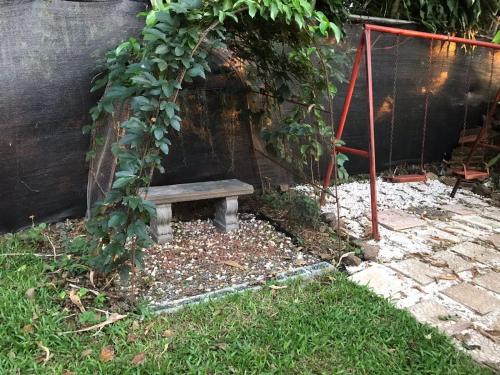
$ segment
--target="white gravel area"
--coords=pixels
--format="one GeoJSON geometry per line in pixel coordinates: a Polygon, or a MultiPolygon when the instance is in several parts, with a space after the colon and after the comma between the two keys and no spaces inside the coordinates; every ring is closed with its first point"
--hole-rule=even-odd
{"type": "MultiPolygon", "coordinates": [[[[424,183],[420,182],[414,183],[402,183],[396,184],[383,181],[382,178],[377,178],[378,205],[379,211],[386,209],[398,209],[405,210],[418,207],[437,208],[447,204],[458,203],[474,207],[485,207],[489,206],[489,200],[461,188],[457,193],[455,199],[450,198],[451,187],[437,180],[429,180],[424,183]]],[[[340,215],[346,229],[353,237],[362,238],[370,226],[370,186],[368,181],[356,181],[339,185],[338,190],[340,205],[340,215]]],[[[335,199],[331,196],[327,196],[326,204],[322,208],[323,212],[336,212],[335,199]]],[[[308,185],[299,185],[296,189],[312,195],[315,189],[308,185]]],[[[385,238],[382,227],[382,240],[385,238]]]]}

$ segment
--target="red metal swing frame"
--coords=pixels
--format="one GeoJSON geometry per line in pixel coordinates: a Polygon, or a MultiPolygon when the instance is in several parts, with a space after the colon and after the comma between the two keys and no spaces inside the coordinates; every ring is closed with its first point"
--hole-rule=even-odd
{"type": "Polygon", "coordinates": [[[378,241],[380,238],[378,223],[377,193],[376,176],[376,157],[375,140],[373,95],[372,72],[372,56],[371,35],[372,31],[389,34],[433,40],[437,40],[489,48],[494,49],[500,49],[500,45],[487,42],[445,35],[422,32],[370,24],[365,24],[355,57],[349,85],[345,99],[343,109],[336,134],[336,139],[331,152],[332,156],[329,161],[325,177],[323,183],[323,191],[321,195],[321,203],[324,203],[325,197],[324,190],[329,187],[334,168],[334,156],[337,152],[348,153],[368,158],[369,162],[370,189],[371,207],[372,237],[378,241]],[[369,139],[368,150],[357,149],[345,146],[336,146],[337,141],[342,139],[344,129],[361,63],[364,53],[365,57],[367,86],[369,139]]]}

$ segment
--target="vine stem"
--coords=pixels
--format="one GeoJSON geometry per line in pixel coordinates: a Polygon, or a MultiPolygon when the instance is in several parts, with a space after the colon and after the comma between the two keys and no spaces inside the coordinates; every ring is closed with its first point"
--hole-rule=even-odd
{"type": "MultiPolygon", "coordinates": [[[[333,107],[333,98],[329,91],[330,82],[329,78],[328,71],[325,61],[324,56],[317,44],[315,50],[318,57],[322,66],[324,73],[325,81],[327,85],[327,94],[329,110],[329,120],[332,131],[332,138],[335,134],[334,124],[333,107]]],[[[337,220],[337,226],[336,226],[338,241],[339,251],[342,247],[342,242],[340,222],[340,203],[338,193],[337,154],[336,152],[332,152],[334,153],[329,157],[333,158],[333,162],[336,170],[333,177],[334,181],[334,197],[336,206],[337,220]]]]}
{"type": "MultiPolygon", "coordinates": [[[[194,55],[208,35],[214,28],[218,26],[220,22],[216,20],[205,29],[194,48],[192,50],[190,54],[190,58],[193,58],[194,55]]],[[[183,82],[187,69],[185,66],[181,71],[176,81],[179,84],[183,82]]],[[[173,103],[176,103],[179,93],[181,89],[177,88],[174,94],[173,99],[173,103]]]]}
{"type": "MultiPolygon", "coordinates": [[[[220,24],[219,20],[215,20],[204,30],[199,39],[197,43],[191,51],[190,58],[192,58],[196,52],[200,47],[210,32],[220,24]]],[[[183,81],[188,68],[183,67],[176,80],[177,84],[181,84],[183,81]]],[[[154,172],[155,167],[154,166],[150,169],[148,183],[146,189],[145,195],[147,198],[148,191],[150,187],[152,180],[154,172]]],[[[181,88],[177,88],[175,92],[172,101],[175,105],[177,102],[178,96],[180,92],[181,88]]],[[[246,6],[232,13],[237,14],[249,9],[246,6]]],[[[149,151],[149,145],[146,149],[146,151],[149,151]]],[[[157,111],[157,117],[159,112],[159,107],[157,111]]]]}
{"type": "MultiPolygon", "coordinates": [[[[194,48],[192,49],[190,54],[190,58],[192,58],[203,42],[211,31],[221,23],[217,19],[205,29],[202,34],[194,48]]],[[[147,196],[152,180],[155,168],[153,165],[149,173],[149,177],[145,195],[147,196]]],[[[176,81],[180,85],[183,81],[188,68],[184,67],[179,74],[176,81]]],[[[172,101],[176,105],[178,97],[181,89],[177,88],[174,94],[172,101]]],[[[149,151],[149,147],[145,151],[149,151]]]]}

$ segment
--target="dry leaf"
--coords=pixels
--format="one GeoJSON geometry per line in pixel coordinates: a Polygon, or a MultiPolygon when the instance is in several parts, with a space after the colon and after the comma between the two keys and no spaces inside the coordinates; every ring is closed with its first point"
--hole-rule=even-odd
{"type": "Polygon", "coordinates": [[[493,329],[491,330],[486,330],[487,333],[493,336],[495,336],[500,337],[500,329],[493,329]]]}
{"type": "Polygon", "coordinates": [[[146,326],[145,330],[144,331],[144,335],[147,335],[151,329],[155,324],[154,320],[153,322],[152,322],[146,326]]]}
{"type": "Polygon", "coordinates": [[[34,328],[33,325],[29,324],[26,325],[22,328],[23,332],[28,333],[32,333],[34,332],[34,328]]]}
{"type": "Polygon", "coordinates": [[[132,359],[132,364],[137,365],[138,365],[142,364],[145,360],[145,354],[146,353],[142,352],[138,354],[132,359]]]}
{"type": "Polygon", "coordinates": [[[467,350],[480,350],[482,346],[474,344],[469,344],[465,342],[462,342],[462,347],[466,349],[467,350]]]}
{"type": "Polygon", "coordinates": [[[223,264],[236,268],[240,269],[241,270],[245,270],[246,268],[235,261],[229,260],[225,261],[223,261],[223,264]]]}
{"type": "Polygon", "coordinates": [[[101,349],[99,357],[102,363],[103,362],[108,362],[112,360],[113,360],[115,352],[113,346],[109,345],[107,346],[105,346],[101,349]]]}
{"type": "Polygon", "coordinates": [[[317,253],[317,254],[320,258],[321,260],[328,261],[333,259],[333,255],[328,253],[317,253]]]}
{"type": "Polygon", "coordinates": [[[81,358],[89,357],[93,352],[93,350],[91,349],[87,349],[85,350],[80,354],[81,358]]]}
{"type": "Polygon", "coordinates": [[[471,339],[471,337],[469,333],[459,333],[452,336],[456,338],[456,339],[462,342],[465,342],[471,339]]]}
{"type": "Polygon", "coordinates": [[[106,326],[124,318],[128,316],[126,315],[121,315],[116,313],[112,313],[107,320],[98,324],[88,327],[73,331],[62,332],[61,334],[77,333],[84,332],[96,329],[100,330],[106,326]]]}
{"type": "Polygon", "coordinates": [[[475,267],[471,269],[472,277],[475,278],[480,275],[480,273],[476,267],[475,267]]]}
{"type": "Polygon", "coordinates": [[[448,263],[446,261],[440,260],[430,260],[429,264],[430,263],[433,266],[442,268],[447,267],[448,267],[448,263]]]}
{"type": "Polygon", "coordinates": [[[492,341],[496,343],[500,342],[499,331],[493,330],[485,330],[480,327],[475,327],[482,335],[486,337],[492,341]]]}
{"type": "Polygon", "coordinates": [[[213,348],[216,349],[224,351],[226,351],[228,346],[226,343],[218,343],[214,345],[213,348]]]}
{"type": "Polygon", "coordinates": [[[74,304],[78,307],[81,312],[85,312],[86,311],[85,308],[81,302],[80,298],[75,291],[75,290],[72,289],[69,294],[69,297],[73,304],[74,304]]]}
{"type": "Polygon", "coordinates": [[[282,286],[274,285],[270,285],[269,288],[275,290],[284,289],[288,287],[287,285],[280,285],[282,286]]]}
{"type": "Polygon", "coordinates": [[[94,288],[96,287],[94,282],[94,278],[95,272],[96,271],[92,270],[89,273],[89,279],[91,284],[94,288]]]}
{"type": "Polygon", "coordinates": [[[137,340],[137,336],[134,334],[128,334],[127,337],[127,342],[130,343],[135,342],[137,340]]]}
{"type": "Polygon", "coordinates": [[[67,370],[63,372],[62,375],[75,375],[75,373],[67,370]]]}
{"type": "Polygon", "coordinates": [[[300,260],[296,260],[294,263],[295,265],[300,267],[303,266],[307,265],[307,261],[306,261],[303,259],[298,259],[300,260]]]}
{"type": "Polygon", "coordinates": [[[436,279],[445,280],[455,280],[459,278],[459,276],[455,274],[447,274],[445,275],[440,275],[436,276],[436,279]]]}
{"type": "Polygon", "coordinates": [[[138,330],[140,326],[140,325],[139,321],[135,320],[134,320],[132,324],[132,327],[130,327],[134,330],[138,330]]]}
{"type": "Polygon", "coordinates": [[[30,299],[34,299],[35,295],[35,288],[29,288],[25,293],[26,298],[30,299]]]}
{"type": "Polygon", "coordinates": [[[44,346],[42,342],[38,342],[37,344],[41,350],[42,349],[45,353],[45,355],[40,356],[37,358],[37,362],[40,363],[45,363],[51,358],[51,354],[49,349],[45,346],[44,346]]]}
{"type": "Polygon", "coordinates": [[[168,329],[164,331],[163,334],[164,337],[173,337],[175,334],[173,330],[168,329]]]}
{"type": "Polygon", "coordinates": [[[423,288],[415,284],[415,285],[412,286],[413,288],[423,293],[426,293],[423,288]]]}

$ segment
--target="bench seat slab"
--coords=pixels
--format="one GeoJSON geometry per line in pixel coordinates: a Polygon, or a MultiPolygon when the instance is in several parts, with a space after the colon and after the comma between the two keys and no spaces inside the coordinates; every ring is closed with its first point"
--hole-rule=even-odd
{"type": "MultiPolygon", "coordinates": [[[[146,199],[152,201],[158,205],[172,203],[190,201],[209,199],[213,199],[250,194],[254,192],[253,186],[236,179],[225,180],[191,183],[172,185],[150,187],[147,191],[146,199]]],[[[144,188],[140,193],[145,195],[144,188]]]]}

